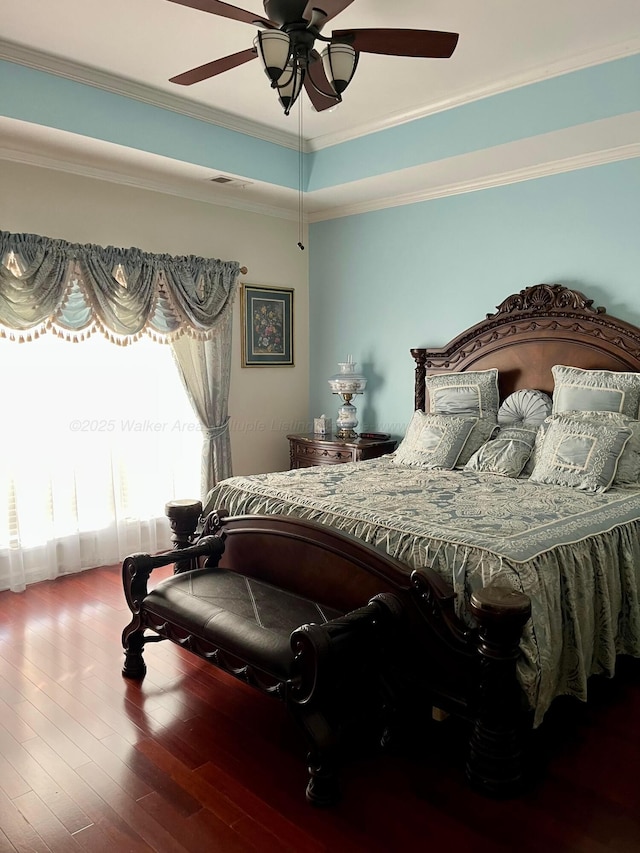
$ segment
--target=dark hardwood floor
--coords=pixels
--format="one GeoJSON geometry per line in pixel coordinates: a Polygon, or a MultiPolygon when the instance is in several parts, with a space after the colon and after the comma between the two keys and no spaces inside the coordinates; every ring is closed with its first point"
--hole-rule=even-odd
{"type": "Polygon", "coordinates": [[[638,853],[640,849],[640,667],[636,661],[623,661],[615,681],[595,680],[588,707],[568,700],[557,703],[534,743],[541,776],[520,799],[495,803],[473,793],[465,786],[459,735],[451,721],[435,724],[418,717],[414,729],[421,734],[421,747],[353,757],[343,772],[343,801],[333,810],[316,810],[305,804],[305,745],[282,705],[166,643],[147,647],[148,674],[141,684],[121,678],[120,632],[130,617],[122,595],[119,567],[109,567],[34,585],[22,594],[0,593],[0,851],[110,851],[198,851],[301,853],[425,850],[440,851],[580,851],[584,853],[638,853]]]}

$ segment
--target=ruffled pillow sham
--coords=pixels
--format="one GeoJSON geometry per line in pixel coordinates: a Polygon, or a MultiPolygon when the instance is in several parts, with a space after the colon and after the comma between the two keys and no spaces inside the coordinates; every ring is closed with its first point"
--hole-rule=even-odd
{"type": "Polygon", "coordinates": [[[574,420],[603,422],[631,429],[631,436],[623,451],[618,463],[613,485],[640,485],[640,420],[633,419],[617,412],[601,411],[572,411],[564,414],[574,420]]]}
{"type": "Polygon", "coordinates": [[[481,371],[467,371],[428,375],[425,380],[429,398],[429,410],[431,414],[452,415],[473,415],[478,418],[497,415],[499,404],[498,379],[498,370],[494,368],[481,371]]]}
{"type": "Polygon", "coordinates": [[[640,397],[640,373],[635,373],[604,370],[590,370],[560,365],[556,365],[551,368],[554,378],[553,414],[559,414],[571,411],[608,411],[620,413],[635,419],[639,417],[640,397]]]}
{"type": "Polygon", "coordinates": [[[424,468],[440,468],[451,469],[455,466],[468,438],[477,422],[477,418],[427,414],[417,410],[413,416],[404,437],[393,458],[395,464],[424,468]]]}
{"type": "Polygon", "coordinates": [[[529,478],[531,482],[567,486],[590,492],[600,493],[607,491],[614,482],[619,461],[632,433],[629,427],[607,421],[558,415],[550,418],[537,453],[534,468],[529,478]]]}

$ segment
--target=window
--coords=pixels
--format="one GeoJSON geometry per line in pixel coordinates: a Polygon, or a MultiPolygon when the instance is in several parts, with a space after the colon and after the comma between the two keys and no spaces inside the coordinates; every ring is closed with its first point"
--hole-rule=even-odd
{"type": "Polygon", "coordinates": [[[48,334],[34,341],[21,344],[0,338],[0,391],[3,404],[0,463],[0,589],[91,566],[116,562],[131,551],[169,547],[169,527],[164,515],[164,503],[175,497],[199,497],[202,432],[182,385],[169,346],[157,344],[146,338],[126,347],[117,346],[96,335],[80,343],[70,343],[48,334]]]}

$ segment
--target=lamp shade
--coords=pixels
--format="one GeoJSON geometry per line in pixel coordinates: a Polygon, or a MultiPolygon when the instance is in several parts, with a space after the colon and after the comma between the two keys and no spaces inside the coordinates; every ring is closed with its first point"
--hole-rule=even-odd
{"type": "Polygon", "coordinates": [[[354,395],[363,393],[367,383],[367,379],[361,374],[356,371],[356,362],[348,361],[343,363],[339,363],[340,372],[334,375],[328,380],[332,393],[343,395],[347,394],[354,395]]]}
{"type": "Polygon", "coordinates": [[[297,62],[288,64],[276,84],[280,102],[284,109],[285,115],[288,115],[291,108],[299,96],[304,81],[305,69],[299,66],[297,62]]]}
{"type": "Polygon", "coordinates": [[[280,30],[259,31],[254,40],[254,45],[262,62],[263,68],[273,84],[282,76],[285,71],[291,50],[291,43],[288,35],[280,30]]]}
{"type": "Polygon", "coordinates": [[[349,84],[354,74],[358,60],[358,54],[351,45],[340,43],[330,43],[322,53],[322,57],[325,73],[334,90],[339,97],[349,84]]]}

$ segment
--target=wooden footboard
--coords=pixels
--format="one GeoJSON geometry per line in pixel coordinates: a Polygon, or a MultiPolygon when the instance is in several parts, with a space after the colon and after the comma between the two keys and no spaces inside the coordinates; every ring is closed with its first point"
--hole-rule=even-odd
{"type": "MultiPolygon", "coordinates": [[[[454,590],[438,575],[426,567],[409,574],[406,566],[377,549],[332,528],[289,516],[252,516],[230,517],[220,510],[206,518],[201,536],[216,535],[224,538],[225,548],[219,566],[240,572],[249,564],[254,577],[345,612],[359,608],[381,593],[391,593],[403,611],[393,638],[380,655],[377,674],[384,686],[390,728],[396,721],[404,724],[428,704],[468,720],[471,726],[467,765],[467,777],[475,788],[495,797],[516,794],[526,776],[524,745],[531,728],[531,716],[516,676],[516,664],[522,632],[530,616],[530,601],[525,595],[505,586],[491,586],[475,592],[469,606],[477,625],[469,627],[456,616],[454,590]]],[[[193,531],[198,520],[195,506],[192,519],[193,531]]],[[[183,542],[193,538],[182,533],[183,542]]]]}

